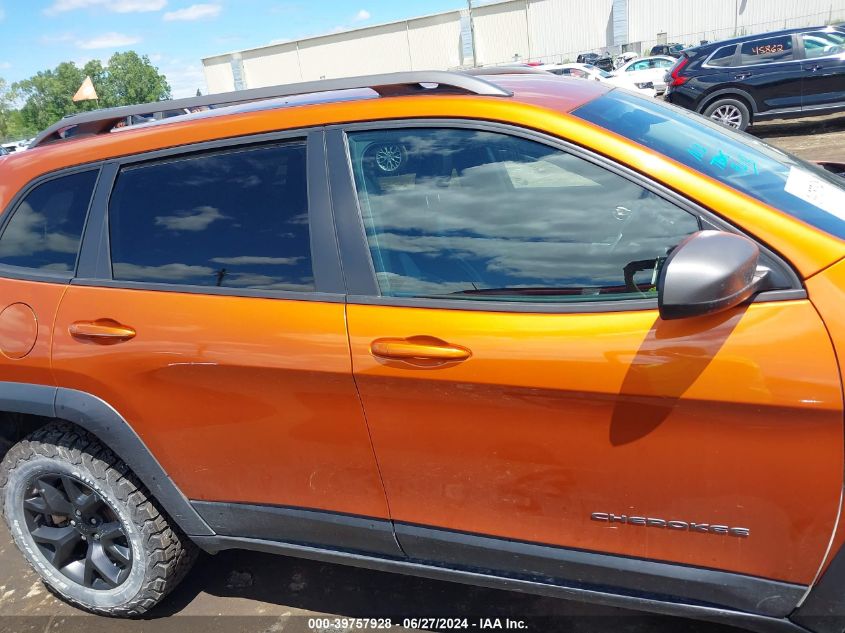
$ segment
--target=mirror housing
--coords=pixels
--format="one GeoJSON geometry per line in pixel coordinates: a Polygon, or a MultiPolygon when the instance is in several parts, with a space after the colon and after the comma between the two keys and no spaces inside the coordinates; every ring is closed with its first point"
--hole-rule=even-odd
{"type": "Polygon", "coordinates": [[[705,229],[688,236],[671,252],[660,272],[657,284],[659,313],[662,319],[667,320],[706,315],[729,309],[746,301],[763,287],[768,270],[757,271],[760,249],[752,240],[737,234],[705,229]]]}

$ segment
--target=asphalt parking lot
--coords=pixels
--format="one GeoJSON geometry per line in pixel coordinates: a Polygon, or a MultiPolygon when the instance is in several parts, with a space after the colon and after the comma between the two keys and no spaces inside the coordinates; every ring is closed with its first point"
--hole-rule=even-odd
{"type": "MultiPolygon", "coordinates": [[[[248,552],[225,552],[215,557],[203,556],[185,582],[161,605],[141,621],[119,621],[83,614],[54,598],[31,571],[13,545],[5,525],[0,525],[0,632],[71,633],[75,631],[129,633],[141,631],[214,633],[223,632],[266,633],[311,631],[309,617],[391,618],[400,624],[403,618],[440,617],[496,618],[526,621],[528,631],[589,633],[730,633],[730,627],[506,592],[248,552]]],[[[811,160],[845,160],[845,114],[819,119],[760,124],[753,133],[773,144],[811,160]]]]}

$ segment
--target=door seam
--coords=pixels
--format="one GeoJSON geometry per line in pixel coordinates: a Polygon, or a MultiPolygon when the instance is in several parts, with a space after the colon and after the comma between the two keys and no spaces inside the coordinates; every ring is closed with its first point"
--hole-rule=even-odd
{"type": "Polygon", "coordinates": [[[349,329],[348,314],[348,303],[344,300],[344,322],[349,353],[349,362],[350,372],[358,401],[359,403],[367,432],[374,461],[381,485],[388,513],[387,519],[390,523],[393,537],[395,543],[398,548],[406,558],[410,558],[402,546],[397,536],[396,527],[381,467],[374,443],[370,426],[358,383],[355,375],[352,351],[352,343],[349,329]]]}

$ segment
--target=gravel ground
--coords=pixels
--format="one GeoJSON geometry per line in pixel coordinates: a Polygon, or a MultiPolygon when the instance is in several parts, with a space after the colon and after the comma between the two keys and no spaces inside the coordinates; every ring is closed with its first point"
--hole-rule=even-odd
{"type": "MultiPolygon", "coordinates": [[[[527,630],[548,633],[728,633],[737,631],[729,627],[468,586],[248,552],[224,552],[214,557],[204,556],[183,584],[161,605],[144,620],[119,621],[83,614],[55,599],[38,580],[12,544],[5,525],[0,525],[0,632],[66,633],[81,632],[133,633],[142,631],[215,633],[236,631],[246,633],[310,632],[309,618],[317,616],[373,618],[391,617],[396,623],[407,617],[507,618],[526,621],[527,630]]],[[[754,134],[775,145],[810,160],[834,160],[845,162],[845,114],[828,117],[762,124],[753,129],[754,134]]]]}

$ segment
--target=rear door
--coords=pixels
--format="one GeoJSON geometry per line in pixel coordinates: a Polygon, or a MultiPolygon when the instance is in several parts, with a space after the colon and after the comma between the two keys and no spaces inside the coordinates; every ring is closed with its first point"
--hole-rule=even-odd
{"type": "Polygon", "coordinates": [[[796,52],[792,35],[777,35],[757,39],[740,44],[737,56],[738,67],[734,68],[733,80],[754,96],[759,112],[784,109],[800,109],[802,98],[802,84],[803,74],[800,60],[796,52]]]}
{"type": "Polygon", "coordinates": [[[824,326],[807,298],[785,301],[775,294],[741,308],[704,318],[662,321],[656,309],[655,278],[662,261],[681,239],[711,221],[682,200],[593,155],[533,133],[477,123],[419,121],[355,127],[330,132],[333,197],[337,202],[344,266],[350,286],[348,321],[353,364],[401,546],[412,558],[528,576],[671,595],[782,615],[793,607],[820,565],[835,521],[842,479],[842,404],[836,361],[824,326]],[[741,580],[713,569],[744,574],[741,580]]]}
{"type": "Polygon", "coordinates": [[[803,83],[803,109],[810,111],[814,109],[823,109],[839,105],[845,108],[845,33],[833,30],[805,32],[798,36],[803,49],[804,59],[802,65],[804,74],[803,83]]]}
{"type": "Polygon", "coordinates": [[[350,366],[341,280],[327,199],[321,132],[280,136],[264,142],[213,144],[135,158],[108,166],[109,181],[99,193],[95,222],[89,224],[80,271],[61,303],[56,322],[52,364],[60,385],[94,394],[109,403],[125,418],[216,533],[332,545],[347,526],[346,541],[356,549],[395,552],[384,496],[350,366]],[[364,528],[337,514],[372,517],[364,528]]]}

